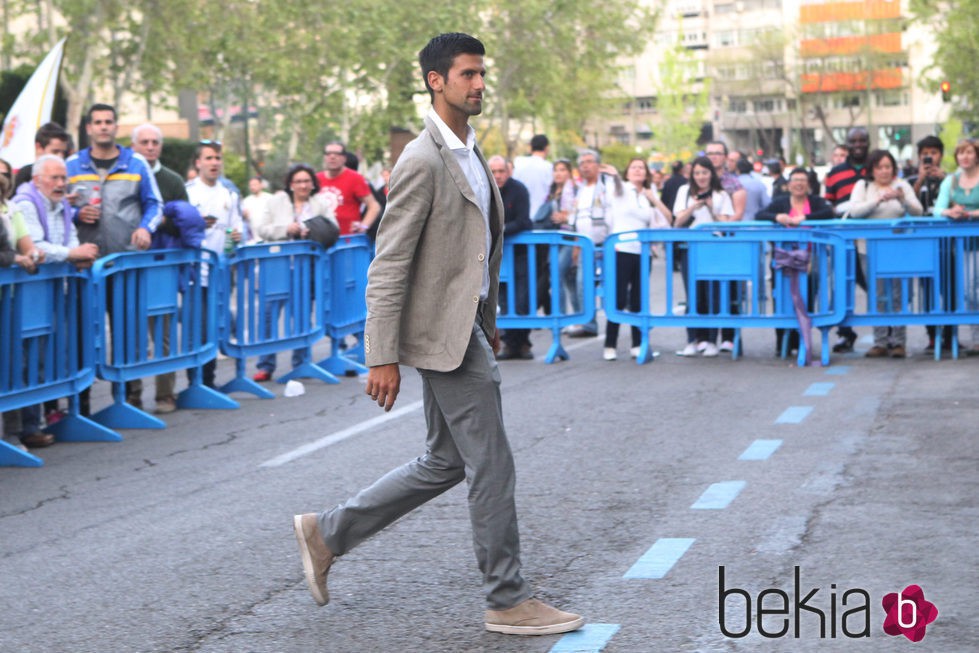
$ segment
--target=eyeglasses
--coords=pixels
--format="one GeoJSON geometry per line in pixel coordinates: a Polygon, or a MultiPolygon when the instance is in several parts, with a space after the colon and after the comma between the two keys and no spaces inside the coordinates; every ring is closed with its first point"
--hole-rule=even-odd
{"type": "Polygon", "coordinates": [[[293,179],[291,183],[293,184],[291,185],[304,184],[311,184],[314,182],[310,179],[300,178],[302,179],[293,179]]]}
{"type": "Polygon", "coordinates": [[[723,156],[725,155],[723,151],[706,151],[706,155],[709,156],[723,156]]]}
{"type": "Polygon", "coordinates": [[[341,150],[342,151],[325,151],[324,154],[328,156],[333,155],[340,156],[345,154],[345,152],[341,150]]]}

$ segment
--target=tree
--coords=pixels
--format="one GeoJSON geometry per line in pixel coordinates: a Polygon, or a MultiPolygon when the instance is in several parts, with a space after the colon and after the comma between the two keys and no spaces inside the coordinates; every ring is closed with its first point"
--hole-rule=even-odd
{"type": "Polygon", "coordinates": [[[941,38],[936,40],[936,49],[932,67],[924,72],[941,74],[922,75],[919,81],[923,88],[937,93],[941,80],[948,80],[951,85],[951,94],[954,100],[954,112],[965,120],[974,119],[974,110],[979,104],[979,68],[975,64],[979,55],[979,43],[975,40],[979,30],[979,0],[912,0],[910,6],[915,20],[929,25],[935,34],[940,34],[941,38]]]}
{"type": "Polygon", "coordinates": [[[671,159],[688,159],[697,147],[697,142],[702,130],[705,114],[708,109],[710,86],[708,80],[704,80],[699,90],[693,90],[697,64],[681,45],[677,44],[663,51],[659,67],[659,81],[656,95],[659,118],[654,137],[658,151],[671,159]]]}

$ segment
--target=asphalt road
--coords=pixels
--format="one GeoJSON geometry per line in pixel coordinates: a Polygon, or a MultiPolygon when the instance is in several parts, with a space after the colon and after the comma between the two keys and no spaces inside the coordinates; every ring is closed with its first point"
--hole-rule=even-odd
{"type": "MultiPolygon", "coordinates": [[[[936,362],[922,353],[902,361],[836,355],[831,367],[800,369],[771,356],[774,338],[770,330],[746,332],[746,358],[684,359],[672,355],[684,338],[678,329],[653,332],[660,359],[642,367],[629,362],[624,332],[618,362],[602,362],[599,339],[572,341],[571,361],[550,365],[537,361],[502,363],[504,406],[518,471],[518,496],[525,574],[538,596],[586,616],[589,628],[577,638],[523,638],[485,633],[463,486],[447,492],[344,557],[330,573],[331,605],[317,609],[305,588],[291,526],[292,514],[330,507],[391,468],[421,453],[424,431],[418,375],[405,369],[403,393],[389,419],[363,395],[363,380],[345,378],[339,386],[308,381],[303,397],[260,400],[242,396],[239,411],[177,411],[164,431],[125,431],[117,444],[59,444],[41,452],[43,469],[0,468],[0,652],[435,652],[568,650],[649,653],[661,651],[979,651],[977,526],[979,486],[977,443],[979,358],[936,362]],[[883,597],[917,583],[940,613],[920,643],[884,633],[883,597]],[[759,595],[767,589],[785,591],[785,613],[757,618],[759,595]],[[729,594],[723,614],[730,638],[721,631],[718,581],[722,565],[729,594]],[[796,603],[815,589],[805,606],[796,618],[796,603]],[[748,448],[759,460],[740,460],[748,448]],[[753,603],[748,621],[745,593],[753,603]]],[[[925,344],[921,329],[909,329],[914,352],[925,344]]],[[[535,350],[542,355],[551,336],[534,333],[535,350]]],[[[99,383],[92,404],[108,401],[107,387],[99,383]]],[[[231,361],[220,362],[219,382],[231,376],[231,361]]],[[[770,591],[763,607],[779,609],[781,599],[770,591]]]]}

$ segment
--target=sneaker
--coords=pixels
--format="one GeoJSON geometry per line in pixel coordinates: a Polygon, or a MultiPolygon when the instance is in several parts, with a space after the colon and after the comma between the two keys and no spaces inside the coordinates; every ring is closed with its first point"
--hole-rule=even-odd
{"type": "Polygon", "coordinates": [[[157,414],[167,414],[175,412],[177,409],[176,400],[172,397],[157,399],[154,412],[157,414]]]}
{"type": "Polygon", "coordinates": [[[603,351],[603,359],[606,361],[615,361],[617,358],[616,348],[606,347],[603,351]]]}
{"type": "Polygon", "coordinates": [[[701,341],[696,344],[696,351],[701,353],[707,348],[707,344],[709,344],[705,341],[701,341]]]}
{"type": "Polygon", "coordinates": [[[580,629],[584,624],[584,620],[580,615],[564,612],[538,600],[531,598],[511,608],[504,610],[486,610],[484,627],[487,631],[507,634],[524,635],[544,635],[565,633],[580,629]]]}
{"type": "Polygon", "coordinates": [[[714,357],[718,356],[720,350],[718,348],[714,343],[710,343],[708,342],[702,351],[702,357],[714,357]]]}
{"type": "Polygon", "coordinates": [[[143,408],[143,404],[141,396],[133,394],[134,395],[128,395],[126,399],[126,403],[140,410],[144,409],[143,408]]]}
{"type": "Polygon", "coordinates": [[[854,344],[857,338],[856,333],[850,333],[841,337],[833,347],[832,349],[834,353],[843,353],[852,352],[854,344]]]}
{"type": "Polygon", "coordinates": [[[680,356],[689,357],[695,356],[698,352],[696,343],[688,343],[684,349],[676,351],[676,355],[680,356]]]}
{"type": "Polygon", "coordinates": [[[872,347],[865,353],[865,357],[872,358],[877,358],[886,357],[889,355],[887,347],[876,345],[872,347]]]}
{"type": "Polygon", "coordinates": [[[719,350],[722,352],[733,352],[734,348],[734,345],[732,341],[723,341],[720,345],[719,350]]]}
{"type": "Polygon", "coordinates": [[[633,359],[637,359],[640,352],[640,347],[631,347],[630,350],[630,357],[633,359]]]}
{"type": "Polygon", "coordinates": [[[574,338],[596,337],[598,332],[587,330],[583,325],[575,325],[567,328],[564,332],[567,336],[574,338]]]}
{"type": "Polygon", "coordinates": [[[327,588],[327,576],[330,568],[336,557],[325,544],[318,528],[318,518],[315,512],[294,516],[294,529],[298,543],[306,582],[316,603],[321,606],[326,605],[329,601],[329,594],[327,588]]]}
{"type": "Polygon", "coordinates": [[[254,374],[252,378],[254,382],[265,382],[271,380],[271,373],[264,370],[260,370],[254,374]]]}
{"type": "Polygon", "coordinates": [[[901,345],[893,346],[889,351],[889,356],[892,358],[904,358],[907,356],[905,347],[901,345]]]}

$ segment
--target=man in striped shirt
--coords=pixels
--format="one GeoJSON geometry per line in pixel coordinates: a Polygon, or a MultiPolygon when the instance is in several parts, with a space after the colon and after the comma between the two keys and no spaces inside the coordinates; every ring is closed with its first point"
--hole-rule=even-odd
{"type": "MultiPolygon", "coordinates": [[[[859,179],[869,178],[869,171],[866,166],[869,148],[869,133],[864,127],[854,127],[847,133],[846,146],[848,153],[847,159],[830,170],[825,179],[825,197],[833,206],[838,216],[847,212],[853,187],[859,179]]],[[[851,352],[857,336],[852,328],[844,326],[837,329],[839,340],[833,345],[833,351],[837,353],[851,352]]],[[[862,288],[866,289],[866,282],[861,268],[858,264],[856,271],[856,282],[862,288]]]]}

